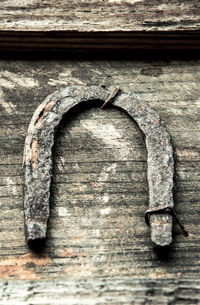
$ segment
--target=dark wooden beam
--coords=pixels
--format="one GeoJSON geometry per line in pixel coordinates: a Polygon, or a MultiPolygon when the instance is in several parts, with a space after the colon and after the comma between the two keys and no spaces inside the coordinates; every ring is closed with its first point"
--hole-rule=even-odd
{"type": "Polygon", "coordinates": [[[36,31],[0,31],[0,51],[64,51],[62,50],[71,51],[108,51],[117,50],[121,51],[154,50],[200,50],[200,31],[179,31],[175,32],[171,31],[131,32],[124,31],[98,32],[87,32],[65,31],[35,32],[36,31]]]}

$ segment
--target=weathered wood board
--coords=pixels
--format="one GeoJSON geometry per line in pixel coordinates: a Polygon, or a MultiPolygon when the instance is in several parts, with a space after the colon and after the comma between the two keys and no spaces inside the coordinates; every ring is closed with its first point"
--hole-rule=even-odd
{"type": "Polygon", "coordinates": [[[10,304],[14,305],[17,304],[24,305],[31,304],[72,305],[89,304],[94,305],[105,304],[126,305],[124,304],[139,305],[147,304],[164,305],[168,304],[179,305],[194,305],[199,304],[200,294],[200,284],[198,280],[164,280],[139,280],[126,278],[128,279],[115,279],[114,281],[111,279],[80,279],[76,280],[72,279],[45,281],[24,281],[23,284],[19,281],[13,281],[0,283],[0,289],[2,292],[2,297],[0,301],[1,305],[10,304]]]}
{"type": "Polygon", "coordinates": [[[198,9],[200,9],[199,1],[195,0],[189,1],[185,0],[161,1],[152,0],[148,1],[140,0],[107,0],[103,1],[99,0],[83,0],[79,1],[75,0],[52,0],[50,4],[48,0],[31,0],[27,2],[23,0],[2,0],[1,5],[0,30],[23,31],[71,31],[73,30],[78,31],[93,32],[105,30],[106,31],[136,31],[140,30],[145,31],[154,30],[158,31],[183,30],[196,30],[200,25],[200,18],[198,9]]]}
{"type": "Polygon", "coordinates": [[[193,278],[197,278],[200,271],[200,225],[199,221],[200,197],[200,103],[199,94],[200,60],[162,60],[99,60],[93,59],[50,60],[1,60],[0,97],[0,124],[1,128],[0,153],[0,198],[1,216],[0,229],[0,272],[2,296],[1,303],[40,304],[39,295],[44,305],[50,303],[49,299],[44,300],[48,287],[55,295],[50,294],[52,304],[59,304],[55,291],[61,287],[62,293],[61,299],[65,297],[69,304],[86,304],[89,299],[91,304],[97,304],[97,292],[91,295],[91,290],[101,292],[100,286],[108,289],[108,299],[99,298],[99,304],[111,300],[110,304],[143,304],[144,300],[151,302],[152,295],[143,283],[150,280],[151,293],[160,296],[160,304],[167,304],[171,299],[173,304],[199,304],[199,281],[191,282],[193,278]],[[47,243],[42,254],[32,254],[25,242],[23,221],[22,184],[23,175],[21,166],[24,142],[27,128],[33,113],[46,96],[62,86],[75,85],[105,85],[110,89],[118,86],[123,90],[136,93],[160,114],[171,136],[174,148],[175,164],[175,186],[174,193],[177,212],[189,231],[189,237],[184,236],[178,226],[174,223],[174,244],[168,256],[163,259],[157,256],[150,242],[150,232],[144,221],[144,213],[148,204],[148,189],[146,175],[146,152],[143,136],[135,123],[127,115],[112,107],[102,110],[85,105],[81,108],[76,108],[65,116],[56,135],[56,143],[54,149],[54,162],[50,219],[47,243]],[[177,289],[171,291],[172,297],[166,297],[162,282],[166,283],[166,287],[172,287],[173,280],[180,294],[177,297],[177,289]],[[122,281],[123,299],[117,298],[120,294],[117,280],[122,281]],[[86,295],[82,300],[68,301],[77,294],[86,295]],[[142,294],[143,301],[137,299],[138,291],[142,294]],[[32,289],[33,294],[26,293],[32,289]]]}
{"type": "Polygon", "coordinates": [[[0,50],[8,50],[12,51],[19,50],[68,50],[85,51],[110,50],[114,49],[123,50],[151,49],[155,50],[172,49],[200,49],[200,5],[198,0],[187,1],[175,0],[171,1],[141,0],[89,0],[74,1],[52,0],[50,4],[49,1],[33,0],[27,1],[19,0],[11,1],[1,1],[0,22],[0,50]]]}

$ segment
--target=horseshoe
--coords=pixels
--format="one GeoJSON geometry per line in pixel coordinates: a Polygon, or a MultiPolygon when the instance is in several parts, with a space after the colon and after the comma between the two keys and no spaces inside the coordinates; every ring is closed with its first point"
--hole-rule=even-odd
{"type": "Polygon", "coordinates": [[[172,241],[172,223],[174,203],[173,200],[173,182],[174,168],[173,151],[169,135],[162,122],[158,114],[136,95],[132,93],[123,93],[117,94],[117,91],[113,94],[101,87],[97,86],[86,87],[76,86],[71,86],[55,92],[47,97],[34,113],[29,126],[25,142],[23,159],[24,177],[23,187],[24,193],[24,202],[25,232],[27,243],[45,239],[49,214],[50,185],[52,174],[52,147],[54,143],[54,131],[67,111],[79,103],[89,100],[95,102],[99,100],[106,102],[114,99],[113,105],[125,111],[138,125],[144,134],[148,156],[147,157],[148,170],[147,175],[149,190],[149,209],[146,211],[145,218],[151,229],[151,239],[154,244],[161,247],[170,245],[172,241]]]}

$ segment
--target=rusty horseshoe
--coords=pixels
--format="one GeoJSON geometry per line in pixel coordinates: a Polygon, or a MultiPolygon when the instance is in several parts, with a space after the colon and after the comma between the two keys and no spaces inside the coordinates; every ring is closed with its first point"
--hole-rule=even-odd
{"type": "Polygon", "coordinates": [[[25,229],[26,239],[28,243],[37,240],[45,239],[49,214],[50,185],[52,174],[52,147],[54,143],[54,131],[64,115],[69,109],[82,102],[87,101],[109,101],[114,98],[113,105],[121,109],[134,119],[144,134],[148,154],[147,158],[148,170],[147,176],[149,189],[149,209],[146,211],[145,218],[151,229],[151,239],[156,246],[166,246],[171,244],[172,240],[172,223],[174,207],[173,196],[173,182],[174,168],[173,151],[169,135],[164,126],[158,114],[136,95],[132,93],[119,93],[115,90],[114,95],[107,90],[99,86],[83,87],[71,86],[55,92],[46,98],[44,102],[39,106],[33,115],[28,130],[25,142],[23,162],[24,174],[24,205],[25,229]]]}

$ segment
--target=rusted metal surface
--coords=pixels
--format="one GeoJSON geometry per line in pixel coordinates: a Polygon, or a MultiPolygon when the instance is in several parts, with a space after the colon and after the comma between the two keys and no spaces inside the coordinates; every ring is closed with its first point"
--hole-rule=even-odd
{"type": "Polygon", "coordinates": [[[100,108],[101,109],[102,109],[110,102],[114,99],[119,92],[121,90],[119,88],[115,88],[110,94],[109,96],[104,103],[100,108]]]}
{"type": "Polygon", "coordinates": [[[25,222],[26,238],[28,243],[38,240],[45,239],[49,212],[50,187],[52,172],[52,147],[54,143],[54,132],[56,127],[59,123],[66,112],[79,103],[90,100],[94,102],[98,100],[105,101],[109,101],[114,98],[113,105],[120,108],[131,116],[137,123],[140,128],[144,133],[148,155],[147,161],[148,165],[149,201],[148,217],[151,230],[151,238],[154,244],[158,246],[167,246],[171,244],[172,240],[172,216],[169,211],[174,207],[172,190],[173,188],[173,177],[174,169],[173,152],[169,135],[160,119],[159,115],[137,96],[131,93],[126,94],[122,93],[117,95],[118,91],[109,92],[101,87],[94,86],[88,87],[72,86],[55,92],[51,95],[38,107],[33,116],[29,126],[25,143],[23,163],[24,171],[24,204],[25,222]],[[153,209],[159,208],[163,211],[153,213],[153,209]]]}
{"type": "Polygon", "coordinates": [[[176,213],[174,208],[171,207],[171,208],[167,206],[165,207],[161,205],[155,208],[151,208],[147,210],[146,209],[145,216],[145,220],[148,226],[149,224],[150,226],[149,216],[153,214],[168,213],[170,213],[176,221],[179,226],[183,232],[184,235],[186,236],[190,235],[189,234],[185,227],[180,220],[176,213]]]}

